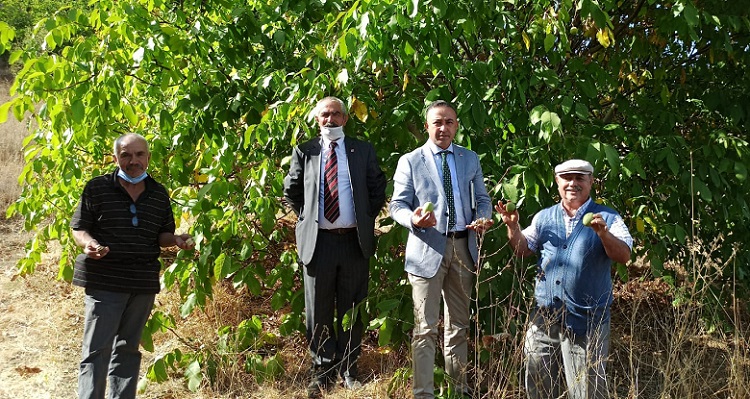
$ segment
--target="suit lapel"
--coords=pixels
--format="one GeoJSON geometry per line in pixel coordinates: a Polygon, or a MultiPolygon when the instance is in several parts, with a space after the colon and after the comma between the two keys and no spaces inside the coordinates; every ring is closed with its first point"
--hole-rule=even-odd
{"type": "Polygon", "coordinates": [[[456,168],[456,174],[458,179],[458,186],[460,191],[460,195],[463,203],[465,204],[466,199],[469,197],[468,188],[468,184],[460,177],[466,176],[465,152],[463,148],[453,144],[454,152],[454,160],[456,168]]]}
{"type": "Polygon", "coordinates": [[[353,140],[346,136],[344,138],[344,143],[348,164],[350,165],[349,170],[358,170],[358,165],[356,165],[356,161],[357,163],[359,158],[357,155],[354,144],[353,140]]]}
{"type": "Polygon", "coordinates": [[[359,189],[359,184],[362,183],[361,179],[352,178],[352,171],[360,171],[366,168],[366,163],[357,150],[354,140],[344,135],[344,144],[348,166],[347,172],[349,176],[349,182],[352,192],[354,198],[358,198],[356,194],[359,189]]]}
{"type": "Polygon", "coordinates": [[[308,157],[307,173],[311,173],[313,177],[315,186],[319,191],[320,177],[320,162],[321,156],[322,142],[322,138],[318,138],[320,139],[310,143],[312,144],[308,149],[307,153],[308,157]]]}
{"type": "Polygon", "coordinates": [[[421,152],[423,165],[426,170],[428,175],[433,181],[439,192],[441,193],[442,197],[445,197],[445,193],[443,188],[443,184],[437,170],[437,166],[433,155],[429,145],[425,144],[422,148],[421,152]]]}

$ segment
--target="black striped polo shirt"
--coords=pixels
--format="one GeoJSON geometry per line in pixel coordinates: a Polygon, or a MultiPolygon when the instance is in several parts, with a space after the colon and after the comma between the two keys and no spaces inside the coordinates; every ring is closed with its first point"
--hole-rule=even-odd
{"type": "Polygon", "coordinates": [[[146,185],[145,190],[135,203],[121,185],[116,171],[94,178],[86,184],[71,223],[72,230],[85,230],[102,245],[109,247],[110,253],[98,260],[93,259],[82,253],[77,256],[74,269],[73,284],[79,286],[110,291],[147,294],[156,293],[160,290],[159,277],[161,266],[159,259],[160,251],[158,236],[162,233],[175,233],[175,223],[169,196],[165,188],[149,176],[145,181],[146,185]],[[131,205],[135,206],[135,213],[131,213],[131,205]],[[137,226],[134,225],[134,217],[137,217],[137,226]]]}

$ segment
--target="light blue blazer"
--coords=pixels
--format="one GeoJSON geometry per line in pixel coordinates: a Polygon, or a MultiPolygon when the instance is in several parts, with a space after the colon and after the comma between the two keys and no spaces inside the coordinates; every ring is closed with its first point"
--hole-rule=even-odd
{"type": "MultiPolygon", "coordinates": [[[[425,278],[430,278],[436,275],[441,263],[446,246],[447,210],[447,200],[434,158],[429,146],[426,144],[400,157],[394,177],[394,187],[393,194],[389,207],[391,217],[398,223],[408,229],[410,233],[408,238],[405,257],[405,269],[408,273],[425,278]],[[411,220],[414,210],[428,201],[435,204],[436,227],[423,229],[412,226],[411,220]]],[[[484,184],[482,171],[477,153],[453,143],[454,157],[458,182],[463,209],[455,211],[462,212],[468,224],[480,217],[491,218],[491,201],[484,184]]],[[[475,232],[470,230],[468,240],[469,251],[475,263],[479,260],[475,232]]]]}

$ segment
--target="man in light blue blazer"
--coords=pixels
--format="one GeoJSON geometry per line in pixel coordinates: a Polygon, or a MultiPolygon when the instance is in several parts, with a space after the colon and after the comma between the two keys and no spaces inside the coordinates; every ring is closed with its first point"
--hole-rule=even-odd
{"type": "Polygon", "coordinates": [[[458,129],[457,112],[450,103],[438,99],[427,107],[425,127],[430,138],[424,145],[400,158],[394,177],[394,191],[389,207],[391,217],[410,231],[405,252],[405,268],[411,285],[414,305],[415,323],[412,339],[412,352],[414,372],[413,391],[415,398],[434,398],[433,372],[441,302],[441,295],[445,302],[444,342],[443,353],[448,377],[456,392],[469,393],[466,375],[468,363],[468,347],[467,338],[470,320],[470,301],[478,256],[476,234],[484,232],[491,224],[491,201],[484,184],[482,170],[476,153],[452,142],[458,129]],[[424,207],[428,202],[434,204],[434,210],[424,207]]]}

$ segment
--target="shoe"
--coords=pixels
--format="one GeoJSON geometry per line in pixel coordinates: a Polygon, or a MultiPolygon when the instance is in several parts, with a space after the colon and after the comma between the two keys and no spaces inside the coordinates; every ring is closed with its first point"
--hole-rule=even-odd
{"type": "Polygon", "coordinates": [[[313,380],[308,384],[307,389],[307,397],[310,399],[315,399],[322,398],[322,394],[323,388],[318,380],[313,380]]]}
{"type": "Polygon", "coordinates": [[[363,386],[364,385],[353,377],[345,377],[343,383],[344,388],[348,390],[358,390],[362,388],[363,386]]]}
{"type": "Polygon", "coordinates": [[[314,367],[311,371],[312,376],[310,382],[307,387],[308,398],[313,399],[321,398],[324,390],[325,391],[329,389],[335,384],[335,375],[332,375],[330,367],[314,367]]]}

